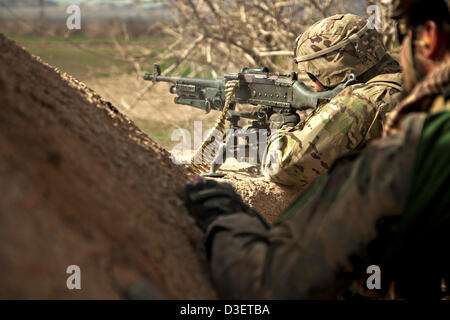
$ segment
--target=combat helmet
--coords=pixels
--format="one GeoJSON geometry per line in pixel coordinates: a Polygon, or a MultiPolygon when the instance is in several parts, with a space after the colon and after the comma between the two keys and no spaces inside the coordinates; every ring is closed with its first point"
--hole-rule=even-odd
{"type": "MultiPolygon", "coordinates": [[[[414,22],[411,20],[419,20],[424,17],[422,14],[425,8],[429,7],[431,5],[428,0],[389,0],[391,8],[391,18],[398,21],[397,29],[399,36],[401,40],[406,33],[409,25],[414,22]]],[[[439,8],[440,17],[445,19],[444,16],[448,16],[450,13],[450,0],[446,0],[436,1],[434,0],[432,5],[436,6],[439,1],[439,8]]],[[[450,28],[449,24],[445,28],[450,28]]]]}
{"type": "Polygon", "coordinates": [[[311,78],[316,78],[320,83],[326,87],[333,87],[345,81],[351,73],[359,76],[377,64],[386,54],[386,50],[382,41],[382,37],[374,28],[370,28],[365,18],[351,14],[338,14],[322,20],[314,24],[296,39],[296,45],[294,51],[295,62],[298,64],[299,71],[308,73],[311,78]]]}
{"type": "MultiPolygon", "coordinates": [[[[392,13],[391,18],[396,19],[397,19],[402,16],[407,12],[413,4],[416,4],[422,2],[428,2],[428,0],[387,0],[389,1],[392,8],[392,13]]],[[[450,10],[450,0],[445,0],[446,6],[447,4],[447,9],[450,10]]]]}

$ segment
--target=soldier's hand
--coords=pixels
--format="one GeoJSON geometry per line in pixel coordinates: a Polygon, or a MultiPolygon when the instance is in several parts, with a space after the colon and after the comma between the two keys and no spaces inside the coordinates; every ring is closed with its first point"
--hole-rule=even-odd
{"type": "Polygon", "coordinates": [[[234,213],[245,212],[249,213],[253,211],[242,201],[240,196],[236,193],[231,185],[226,183],[218,183],[215,181],[205,179],[194,184],[190,184],[186,185],[186,190],[185,203],[189,213],[193,216],[200,228],[204,231],[206,231],[211,222],[220,216],[234,213]]]}

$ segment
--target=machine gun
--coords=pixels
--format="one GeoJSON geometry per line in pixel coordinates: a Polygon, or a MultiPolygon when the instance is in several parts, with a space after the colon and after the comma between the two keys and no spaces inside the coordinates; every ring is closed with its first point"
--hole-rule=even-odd
{"type": "MultiPolygon", "coordinates": [[[[162,76],[159,65],[155,64],[153,74],[145,74],[143,78],[155,82],[169,82],[173,84],[170,88],[170,93],[177,95],[173,101],[177,104],[182,104],[205,110],[208,114],[212,110],[221,111],[221,115],[205,140],[192,159],[191,164],[196,172],[209,176],[221,177],[225,174],[215,173],[219,166],[224,161],[230,147],[234,149],[233,154],[242,154],[242,149],[246,159],[251,150],[260,150],[263,145],[267,144],[267,138],[272,130],[287,126],[294,126],[301,120],[296,111],[300,111],[317,107],[322,99],[328,100],[334,97],[346,87],[357,82],[355,75],[351,74],[346,82],[340,84],[331,90],[322,92],[311,91],[304,83],[298,80],[297,73],[283,74],[270,73],[268,68],[244,68],[238,73],[225,74],[223,79],[208,79],[173,76],[162,76]],[[230,122],[231,133],[220,143],[217,138],[217,132],[225,134],[225,120],[230,122]],[[257,106],[250,112],[235,111],[235,104],[249,104],[257,106]],[[250,142],[249,135],[257,134],[261,129],[265,129],[267,135],[265,139],[261,139],[259,134],[257,141],[250,142]],[[241,118],[251,119],[251,124],[241,128],[238,123],[241,118]],[[247,142],[240,144],[235,142],[241,137],[247,142]]],[[[261,160],[261,156],[256,159],[258,164],[261,160]]],[[[255,153],[260,155],[259,151],[255,153]]]]}

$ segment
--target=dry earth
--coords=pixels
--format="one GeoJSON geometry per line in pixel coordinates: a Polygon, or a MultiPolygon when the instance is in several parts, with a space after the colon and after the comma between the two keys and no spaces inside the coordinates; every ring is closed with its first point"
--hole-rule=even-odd
{"type": "Polygon", "coordinates": [[[276,222],[276,220],[303,191],[298,189],[284,187],[271,182],[263,177],[254,177],[244,172],[237,172],[234,170],[229,170],[224,178],[216,179],[220,182],[226,182],[232,184],[234,188],[249,205],[260,213],[270,223],[276,222]]]}
{"type": "Polygon", "coordinates": [[[273,183],[263,176],[254,174],[255,167],[248,164],[238,162],[234,159],[228,159],[219,171],[226,174],[223,178],[210,178],[220,182],[230,183],[245,202],[262,214],[266,221],[272,224],[289,206],[305,189],[297,187],[288,187],[273,183]]]}
{"type": "Polygon", "coordinates": [[[201,299],[217,297],[210,283],[202,249],[203,237],[183,206],[183,188],[188,179],[187,172],[170,161],[169,154],[141,131],[125,116],[85,85],[43,63],[0,35],[0,159],[0,298],[99,298],[154,297],[201,299]],[[66,285],[66,268],[70,265],[79,265],[82,271],[82,290],[67,290],[66,285]]]}
{"type": "Polygon", "coordinates": [[[105,99],[109,101],[121,111],[133,119],[139,119],[160,122],[168,126],[187,128],[191,126],[193,121],[197,120],[205,122],[205,125],[211,125],[219,114],[213,111],[207,114],[202,110],[186,106],[175,104],[173,100],[175,96],[169,93],[170,83],[160,82],[154,85],[134,75],[125,75],[120,77],[108,78],[93,78],[86,80],[86,84],[93,88],[97,92],[105,99]],[[150,88],[146,89],[149,84],[150,88]]]}

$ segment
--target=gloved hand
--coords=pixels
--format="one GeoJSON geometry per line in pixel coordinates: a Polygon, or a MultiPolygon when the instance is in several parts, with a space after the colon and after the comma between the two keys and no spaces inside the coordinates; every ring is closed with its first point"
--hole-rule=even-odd
{"type": "Polygon", "coordinates": [[[259,215],[242,201],[241,197],[236,193],[231,185],[226,183],[218,183],[212,180],[204,180],[195,184],[188,184],[186,187],[186,198],[185,203],[189,212],[195,219],[200,228],[204,231],[206,231],[211,222],[222,215],[244,212],[251,214],[259,215]]]}

